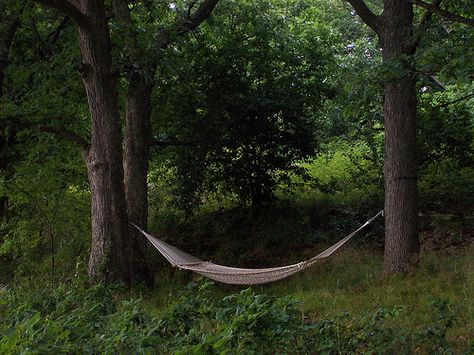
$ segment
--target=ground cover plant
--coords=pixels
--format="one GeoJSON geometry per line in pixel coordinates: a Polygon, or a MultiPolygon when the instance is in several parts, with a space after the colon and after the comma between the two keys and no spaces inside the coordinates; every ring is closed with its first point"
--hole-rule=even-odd
{"type": "Polygon", "coordinates": [[[345,262],[323,265],[288,282],[283,282],[275,286],[238,290],[223,289],[209,283],[197,280],[183,287],[173,287],[168,294],[138,291],[131,295],[118,285],[100,285],[90,288],[80,279],[55,287],[40,288],[36,287],[3,290],[0,299],[0,349],[2,353],[174,353],[178,354],[243,353],[376,353],[397,352],[470,353],[473,349],[472,335],[473,305],[471,295],[474,287],[472,277],[469,273],[472,263],[469,253],[454,255],[446,259],[430,255],[424,260],[420,271],[403,279],[385,280],[378,277],[381,260],[369,254],[354,257],[354,249],[340,256],[345,262]],[[377,259],[364,264],[361,260],[377,259]]]}
{"type": "MultiPolygon", "coordinates": [[[[471,295],[474,285],[472,251],[472,216],[466,214],[455,216],[440,213],[423,221],[421,265],[418,270],[406,275],[388,278],[382,277],[383,221],[379,220],[338,255],[317,265],[303,273],[273,285],[256,286],[251,289],[207,284],[190,273],[173,269],[152,249],[148,249],[160,281],[153,290],[137,284],[130,290],[112,283],[91,287],[83,276],[87,264],[83,258],[56,261],[69,266],[55,271],[52,279],[48,254],[42,264],[37,264],[38,256],[24,269],[16,270],[15,277],[1,276],[9,284],[0,294],[1,352],[72,353],[222,353],[372,353],[401,352],[472,353],[474,306],[471,295]],[[36,274],[30,274],[36,264],[36,274]]],[[[379,207],[380,194],[360,194],[355,186],[336,185],[335,191],[320,190],[318,184],[306,188],[264,211],[237,208],[217,211],[206,207],[198,214],[191,217],[171,209],[157,212],[158,234],[194,255],[237,266],[270,266],[291,263],[313,255],[362,223],[379,207]]],[[[350,161],[336,157],[333,163],[335,174],[359,169],[350,161]]],[[[430,211],[433,200],[439,201],[443,190],[432,189],[425,211],[430,211]]],[[[32,247],[22,249],[20,243],[18,252],[26,252],[32,247]]],[[[446,176],[432,177],[442,182],[446,176]]]]}

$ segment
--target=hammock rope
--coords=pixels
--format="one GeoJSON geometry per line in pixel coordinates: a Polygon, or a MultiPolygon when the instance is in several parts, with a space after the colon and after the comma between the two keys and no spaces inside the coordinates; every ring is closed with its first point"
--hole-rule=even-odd
{"type": "Polygon", "coordinates": [[[238,268],[215,264],[208,261],[204,261],[185,252],[151,235],[133,223],[131,224],[140,231],[149,241],[169,262],[172,266],[180,269],[192,271],[219,282],[238,285],[245,285],[262,284],[272,282],[283,279],[308,268],[320,260],[328,257],[333,254],[359,232],[370,224],[378,217],[383,215],[383,209],[354,231],[336,243],[312,258],[295,264],[279,267],[255,269],[238,268]]]}

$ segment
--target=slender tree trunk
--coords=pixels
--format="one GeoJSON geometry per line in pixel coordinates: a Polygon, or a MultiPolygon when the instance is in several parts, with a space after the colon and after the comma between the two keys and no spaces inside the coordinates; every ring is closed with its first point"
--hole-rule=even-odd
{"type": "Polygon", "coordinates": [[[0,97],[3,96],[3,82],[5,75],[5,71],[8,65],[9,61],[9,54],[11,46],[13,42],[13,39],[17,30],[20,25],[20,21],[19,18],[15,18],[8,24],[4,33],[0,41],[0,97]]]}
{"type": "Polygon", "coordinates": [[[125,243],[128,232],[128,224],[123,177],[122,146],[118,97],[115,74],[112,69],[111,46],[103,1],[86,1],[83,9],[84,13],[90,20],[90,25],[86,27],[79,26],[79,36],[82,61],[80,68],[88,100],[92,123],[91,128],[91,143],[90,148],[84,155],[88,171],[92,199],[91,203],[92,237],[91,250],[89,264],[89,275],[92,282],[105,281],[121,281],[129,284],[129,273],[126,257],[128,247],[125,243]]]}
{"type": "MultiPolygon", "coordinates": [[[[16,32],[20,25],[20,21],[19,18],[14,18],[7,26],[0,40],[0,99],[4,93],[4,84],[5,72],[8,66],[10,49],[16,32]]],[[[7,128],[8,124],[5,122],[0,122],[0,171],[5,171],[9,165],[10,162],[7,156],[6,152],[9,146],[14,142],[16,135],[15,130],[11,127],[7,128]]],[[[4,217],[7,211],[8,205],[8,196],[2,195],[0,198],[0,219],[4,217]]]]}
{"type": "Polygon", "coordinates": [[[383,43],[383,60],[386,65],[391,65],[392,60],[403,64],[405,72],[398,78],[388,80],[385,85],[384,119],[385,123],[385,160],[384,164],[385,184],[385,222],[386,227],[385,236],[384,273],[388,274],[410,270],[418,260],[419,244],[417,221],[417,167],[416,152],[417,148],[416,137],[416,97],[415,76],[406,56],[413,54],[413,5],[404,0],[385,0],[384,11],[380,36],[383,43]]]}
{"type": "MultiPolygon", "coordinates": [[[[127,206],[130,220],[146,229],[148,216],[148,204],[147,177],[149,162],[149,150],[151,138],[151,107],[152,77],[147,79],[137,76],[131,79],[128,90],[126,102],[126,119],[124,153],[124,177],[127,206]]],[[[153,276],[148,268],[145,257],[145,250],[146,240],[134,227],[130,232],[131,254],[130,266],[133,277],[144,282],[148,285],[153,285],[153,276]]],[[[154,70],[150,71],[150,76],[154,74],[154,70]]]]}
{"type": "MultiPolygon", "coordinates": [[[[123,161],[124,165],[124,180],[128,213],[130,220],[142,228],[147,229],[148,211],[148,191],[147,178],[151,138],[151,97],[153,86],[153,79],[156,68],[152,65],[144,69],[145,73],[134,73],[130,79],[126,96],[124,151],[123,161]]],[[[148,285],[153,285],[153,276],[147,265],[145,256],[145,248],[147,241],[139,231],[131,226],[129,234],[130,251],[129,260],[130,274],[134,280],[144,281],[148,285]]],[[[127,0],[113,0],[116,17],[127,26],[134,26],[127,0]]],[[[125,38],[126,48],[131,58],[138,61],[143,54],[137,45],[136,38],[128,36],[125,38]]]]}
{"type": "MultiPolygon", "coordinates": [[[[126,101],[126,114],[124,164],[125,186],[128,211],[130,219],[144,228],[147,226],[148,210],[148,193],[147,178],[149,155],[149,149],[151,141],[151,96],[157,63],[156,61],[143,68],[144,73],[134,75],[130,80],[126,101]]],[[[189,12],[186,19],[156,34],[157,40],[156,47],[163,49],[173,41],[174,36],[181,36],[199,26],[209,16],[219,0],[205,0],[194,13],[189,12]]],[[[145,249],[146,241],[138,231],[133,228],[130,232],[131,253],[130,268],[134,277],[149,284],[153,284],[153,277],[148,268],[145,259],[145,249]]],[[[133,23],[127,1],[121,0],[114,0],[113,3],[117,18],[128,26],[133,26],[133,23]]],[[[139,62],[140,57],[145,55],[136,43],[136,39],[127,36],[125,42],[131,58],[139,62]]],[[[189,10],[195,5],[194,3],[189,10]]]]}

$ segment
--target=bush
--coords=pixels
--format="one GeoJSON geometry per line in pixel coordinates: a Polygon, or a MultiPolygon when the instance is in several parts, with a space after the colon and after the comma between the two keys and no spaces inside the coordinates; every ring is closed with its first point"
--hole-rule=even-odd
{"type": "Polygon", "coordinates": [[[419,188],[421,200],[425,208],[448,213],[464,213],[467,211],[471,211],[474,205],[474,168],[470,166],[461,166],[458,162],[447,159],[427,166],[422,172],[419,182],[419,188]]]}
{"type": "Polygon", "coordinates": [[[147,349],[151,350],[156,344],[150,341],[148,336],[150,329],[154,328],[156,322],[153,317],[145,313],[139,301],[134,300],[115,302],[113,296],[119,289],[117,285],[99,285],[88,288],[78,282],[60,286],[53,289],[46,288],[42,290],[21,289],[0,293],[0,353],[5,354],[28,353],[48,354],[69,353],[124,353],[143,352],[147,349]]]}
{"type": "Polygon", "coordinates": [[[86,287],[80,281],[52,289],[34,290],[21,288],[0,293],[0,354],[33,353],[39,354],[128,353],[220,354],[231,353],[259,354],[288,353],[312,353],[325,354],[348,353],[407,353],[416,348],[432,352],[451,352],[450,345],[446,338],[446,331],[456,323],[453,305],[444,300],[436,300],[433,304],[433,311],[439,315],[436,322],[414,331],[397,324],[397,318],[406,311],[402,306],[389,309],[382,308],[356,316],[345,313],[331,318],[313,321],[304,316],[298,303],[287,297],[281,298],[255,293],[249,289],[221,298],[215,296],[210,283],[192,285],[178,296],[158,314],[147,310],[143,301],[135,299],[124,300],[119,285],[101,285],[86,287]]]}

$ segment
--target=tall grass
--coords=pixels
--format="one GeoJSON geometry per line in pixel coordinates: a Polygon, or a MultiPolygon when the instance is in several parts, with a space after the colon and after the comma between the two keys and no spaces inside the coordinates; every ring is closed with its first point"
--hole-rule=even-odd
{"type": "MultiPolygon", "coordinates": [[[[409,274],[386,277],[382,276],[382,257],[381,253],[359,248],[349,248],[330,259],[322,262],[303,272],[276,283],[251,287],[254,292],[283,297],[289,296],[294,300],[301,303],[301,319],[334,319],[343,314],[359,315],[366,314],[373,314],[381,309],[397,309],[399,314],[395,317],[386,320],[391,326],[416,332],[431,331],[428,325],[442,322],[443,314],[447,317],[452,317],[453,324],[447,331],[446,337],[456,350],[465,349],[474,336],[474,261],[472,257],[474,249],[472,246],[449,255],[431,252],[422,254],[419,269],[409,274]]],[[[164,274],[157,291],[151,294],[146,303],[149,309],[159,309],[173,300],[183,287],[192,275],[181,271],[172,271],[164,274]],[[176,277],[181,280],[181,284],[176,282],[176,277]]],[[[212,291],[215,297],[221,298],[239,291],[243,288],[218,284],[212,291]]]]}

